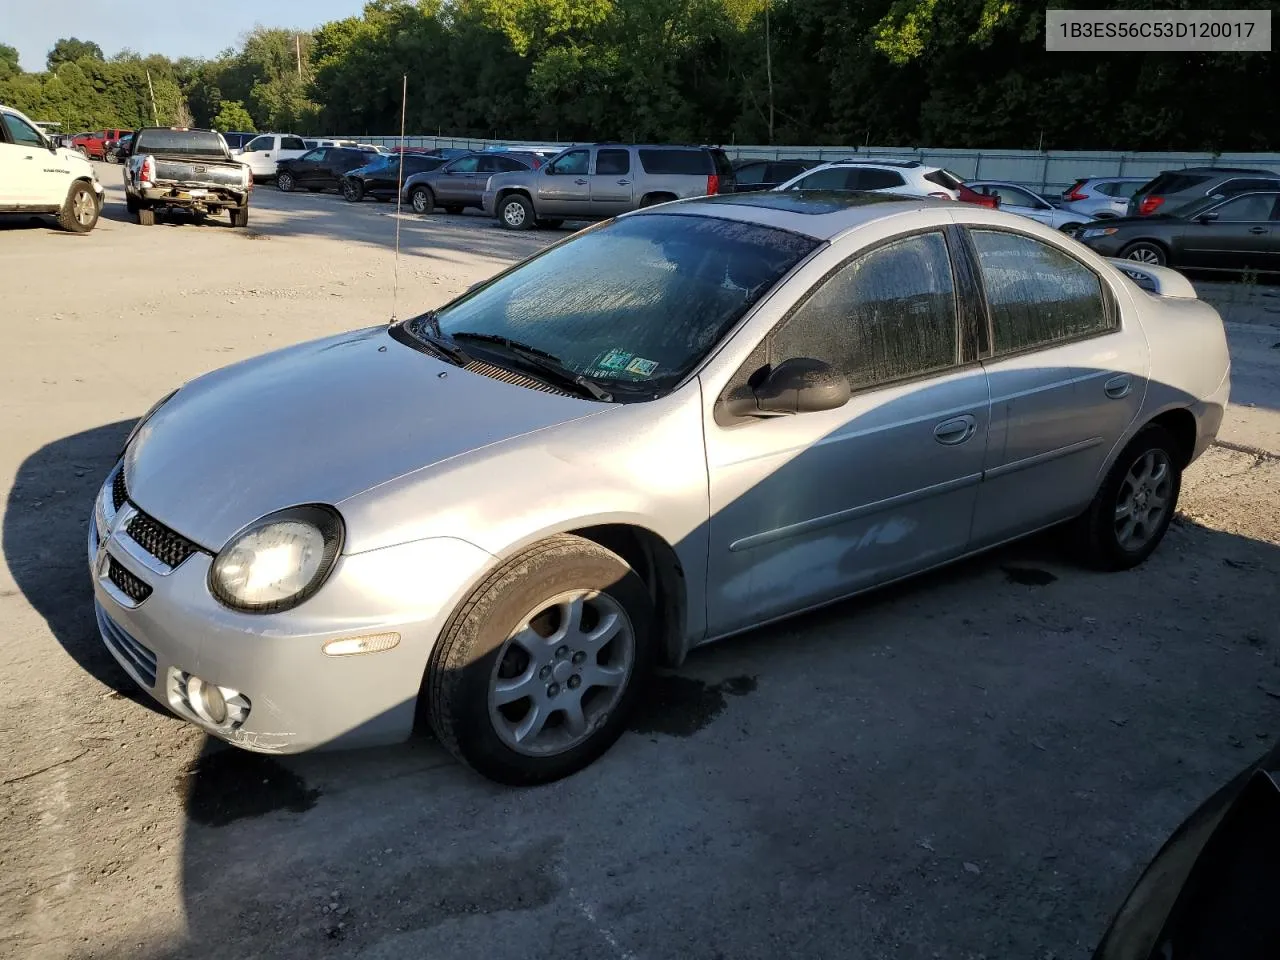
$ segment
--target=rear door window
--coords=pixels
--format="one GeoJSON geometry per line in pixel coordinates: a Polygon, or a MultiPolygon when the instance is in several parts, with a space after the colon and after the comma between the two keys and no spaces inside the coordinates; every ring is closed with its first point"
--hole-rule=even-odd
{"type": "MultiPolygon", "coordinates": [[[[763,162],[746,164],[738,168],[736,172],[736,180],[741,185],[754,185],[766,182],[773,182],[766,176],[766,172],[771,166],[763,162]]],[[[790,179],[789,176],[783,179],[790,179]]]]}
{"type": "Polygon", "coordinates": [[[857,171],[856,184],[852,189],[869,190],[890,189],[905,185],[905,180],[901,174],[896,171],[871,168],[864,168],[857,171]]]}
{"type": "Polygon", "coordinates": [[[597,154],[596,165],[596,174],[601,175],[624,175],[630,172],[630,151],[623,149],[600,149],[597,154]]]}
{"type": "Polygon", "coordinates": [[[851,177],[858,171],[845,167],[833,167],[813,172],[795,183],[790,189],[805,190],[840,190],[857,189],[851,185],[851,177]]]}
{"type": "Polygon", "coordinates": [[[1203,175],[1176,173],[1164,173],[1159,175],[1142,187],[1141,192],[1145,194],[1170,194],[1179,193],[1193,188],[1209,181],[1211,177],[1207,175],[1203,175]]]}
{"type": "Polygon", "coordinates": [[[477,172],[479,163],[481,158],[477,156],[465,156],[450,163],[444,168],[451,173],[472,173],[477,172]]]}
{"type": "Polygon", "coordinates": [[[280,149],[285,150],[296,150],[301,151],[306,149],[306,144],[301,138],[295,137],[282,137],[280,149]]]}
{"type": "Polygon", "coordinates": [[[646,173],[660,175],[699,175],[704,176],[714,172],[712,161],[706,152],[701,150],[655,149],[640,149],[638,152],[641,166],[646,173]]]}
{"type": "Polygon", "coordinates": [[[530,163],[524,160],[508,156],[499,156],[494,158],[499,171],[504,172],[514,172],[529,169],[530,163]]]}

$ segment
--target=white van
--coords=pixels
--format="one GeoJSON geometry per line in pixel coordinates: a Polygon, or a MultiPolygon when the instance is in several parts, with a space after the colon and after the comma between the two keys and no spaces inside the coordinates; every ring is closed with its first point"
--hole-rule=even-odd
{"type": "Polygon", "coordinates": [[[300,158],[308,149],[303,139],[294,135],[274,133],[266,133],[253,138],[241,149],[232,151],[233,156],[250,167],[255,180],[259,181],[274,178],[277,172],[277,165],[280,160],[300,158]]]}
{"type": "Polygon", "coordinates": [[[59,226],[71,232],[88,233],[96,224],[103,204],[104,192],[91,162],[77,152],[55,146],[30,119],[15,109],[0,104],[0,213],[54,214],[59,226]]]}

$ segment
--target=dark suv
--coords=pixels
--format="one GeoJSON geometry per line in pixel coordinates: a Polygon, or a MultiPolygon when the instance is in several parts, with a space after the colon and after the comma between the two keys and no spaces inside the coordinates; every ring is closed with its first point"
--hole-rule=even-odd
{"type": "Polygon", "coordinates": [[[340,147],[319,147],[308,151],[300,157],[278,161],[276,185],[279,190],[286,192],[302,188],[315,192],[339,187],[345,174],[368,163],[378,155],[366,150],[340,147]]]}
{"type": "Polygon", "coordinates": [[[490,179],[484,193],[484,209],[509,229],[529,229],[535,226],[556,226],[565,220],[601,220],[638,208],[679,199],[736,192],[736,176],[732,165],[722,148],[699,146],[642,145],[601,143],[567,148],[543,167],[523,173],[499,174],[490,179]]]}
{"type": "Polygon", "coordinates": [[[1274,190],[1280,187],[1280,173],[1263,169],[1217,167],[1192,167],[1181,170],[1163,172],[1137,189],[1129,201],[1127,215],[1131,217],[1176,213],[1179,208],[1208,197],[1223,197],[1245,192],[1261,190],[1274,190]]]}

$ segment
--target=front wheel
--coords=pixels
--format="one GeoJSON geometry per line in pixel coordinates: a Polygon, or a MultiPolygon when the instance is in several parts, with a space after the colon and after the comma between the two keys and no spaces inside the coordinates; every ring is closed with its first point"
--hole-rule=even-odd
{"type": "Polygon", "coordinates": [[[514,230],[529,230],[535,225],[535,217],[531,202],[521,194],[512,194],[502,199],[498,205],[500,221],[504,227],[514,230]]]}
{"type": "Polygon", "coordinates": [[[280,172],[277,177],[276,184],[277,188],[283,192],[292,192],[296,184],[294,178],[290,173],[284,172],[280,172]]]}
{"type": "Polygon", "coordinates": [[[1121,251],[1121,258],[1156,266],[1164,266],[1167,262],[1167,257],[1163,248],[1153,243],[1145,241],[1140,241],[1129,245],[1121,251]]]}
{"type": "Polygon", "coordinates": [[[652,603],[641,579],[620,556],[576,535],[557,535],[519,554],[492,574],[452,616],[434,650],[424,678],[422,695],[436,736],[455,756],[489,779],[512,785],[530,785],[559,779],[583,768],[605,752],[620,735],[655,657],[652,603]]]}
{"type": "Polygon", "coordinates": [[[57,223],[64,230],[75,233],[89,233],[97,223],[100,211],[94,191],[84,181],[78,181],[72,185],[62,208],[57,217],[57,223]]]}
{"type": "Polygon", "coordinates": [[[352,203],[360,202],[363,198],[364,193],[363,184],[358,181],[348,179],[343,181],[342,187],[342,191],[344,199],[352,203]]]}
{"type": "Polygon", "coordinates": [[[434,209],[434,197],[431,190],[424,186],[415,186],[410,194],[411,205],[415,213],[422,215],[430,215],[434,209]]]}
{"type": "Polygon", "coordinates": [[[1077,544],[1084,560],[1099,569],[1110,570],[1128,569],[1144,561],[1158,546],[1174,516],[1180,489],[1183,455],[1181,446],[1171,432],[1157,423],[1143,428],[1120,455],[1100,487],[1088,510],[1075,522],[1077,544]]]}

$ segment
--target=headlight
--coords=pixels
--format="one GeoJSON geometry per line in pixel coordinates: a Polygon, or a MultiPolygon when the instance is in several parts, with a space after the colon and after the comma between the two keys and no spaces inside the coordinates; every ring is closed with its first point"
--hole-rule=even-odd
{"type": "Polygon", "coordinates": [[[342,546],[343,526],[340,516],[331,508],[319,505],[307,505],[286,509],[262,518],[235,535],[218,554],[210,568],[209,585],[214,597],[227,606],[244,611],[264,613],[289,609],[303,602],[320,588],[331,571],[342,546]]]}
{"type": "Polygon", "coordinates": [[[1112,227],[1104,228],[1091,228],[1084,230],[1081,234],[1081,239],[1087,239],[1113,235],[1118,232],[1118,228],[1112,227]]]}
{"type": "Polygon", "coordinates": [[[123,446],[117,459],[123,457],[146,423],[177,393],[180,388],[176,388],[162,398],[143,414],[141,418],[134,424],[123,446]]]}

